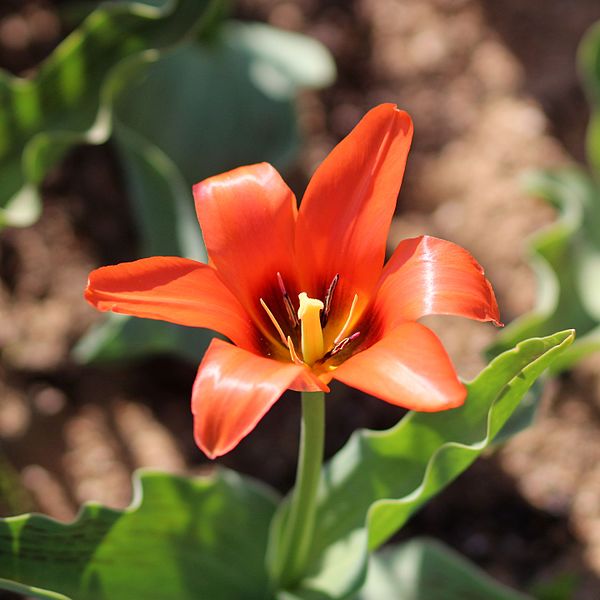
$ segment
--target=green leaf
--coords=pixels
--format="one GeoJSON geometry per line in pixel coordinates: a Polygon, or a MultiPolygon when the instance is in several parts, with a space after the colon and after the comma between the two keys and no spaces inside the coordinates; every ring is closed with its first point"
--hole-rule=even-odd
{"type": "MultiPolygon", "coordinates": [[[[374,550],[400,529],[413,513],[466,469],[490,444],[536,379],[573,341],[574,331],[564,331],[545,338],[527,340],[493,360],[468,386],[468,396],[463,407],[439,413],[409,413],[396,427],[384,432],[358,431],[325,468],[319,493],[316,526],[317,535],[312,548],[313,561],[306,576],[296,589],[280,593],[280,598],[325,599],[347,598],[358,591],[364,582],[369,552],[374,550]]],[[[276,560],[279,525],[287,508],[285,503],[278,511],[271,532],[268,557],[270,562],[276,560]]]]}
{"type": "Polygon", "coordinates": [[[318,43],[300,35],[281,31],[265,25],[229,21],[209,40],[189,39],[168,50],[144,52],[121,64],[113,75],[111,102],[114,122],[114,133],[143,238],[142,255],[177,254],[201,260],[206,259],[195,217],[191,192],[192,185],[202,179],[244,164],[267,161],[282,169],[288,166],[298,147],[295,98],[299,88],[322,87],[333,80],[335,70],[329,53],[318,43]]]}
{"type": "Polygon", "coordinates": [[[209,598],[213,600],[264,599],[269,598],[269,587],[264,562],[268,526],[277,501],[272,492],[229,471],[220,471],[211,477],[188,479],[160,473],[143,473],[135,479],[135,499],[131,507],[123,511],[110,510],[97,504],[86,504],[75,523],[63,524],[39,515],[27,515],[0,520],[0,589],[19,591],[38,598],[85,600],[153,600],[209,598]]]}
{"type": "Polygon", "coordinates": [[[584,37],[580,45],[578,55],[578,62],[582,80],[589,99],[591,110],[591,116],[587,134],[587,142],[588,156],[591,166],[596,170],[596,174],[600,175],[600,21],[593,25],[584,37]]]}
{"type": "Polygon", "coordinates": [[[543,392],[546,377],[542,375],[535,381],[531,387],[525,394],[517,407],[504,425],[494,438],[493,445],[498,446],[503,444],[510,438],[532,425],[537,415],[543,392]]]}
{"type": "Polygon", "coordinates": [[[9,514],[18,510],[27,510],[34,506],[34,502],[27,488],[23,485],[19,473],[5,455],[0,447],[0,510],[5,514],[9,514]]]}
{"type": "Polygon", "coordinates": [[[165,47],[196,30],[205,30],[218,2],[206,0],[157,0],[153,2],[126,0],[103,3],[85,19],[83,23],[64,40],[41,66],[33,79],[22,79],[0,70],[0,226],[25,226],[36,220],[40,211],[37,187],[49,169],[59,161],[70,147],[78,143],[102,143],[110,134],[110,116],[101,105],[102,88],[111,69],[124,58],[149,48],[165,47]]]}
{"type": "Polygon", "coordinates": [[[536,600],[572,600],[576,595],[582,584],[581,575],[570,572],[562,572],[553,575],[551,579],[535,584],[532,589],[532,593],[536,600]]]}
{"type": "Polygon", "coordinates": [[[430,539],[415,539],[401,545],[387,547],[370,557],[368,576],[365,586],[359,595],[358,600],[379,600],[383,599],[414,600],[526,600],[530,597],[512,590],[494,580],[459,554],[441,543],[430,539]]]}
{"type": "Polygon", "coordinates": [[[531,244],[533,255],[531,261],[538,282],[537,305],[533,311],[515,320],[499,334],[496,341],[488,350],[489,355],[494,355],[529,337],[548,335],[553,331],[570,327],[575,328],[578,334],[578,340],[552,364],[552,370],[556,372],[568,368],[585,356],[600,350],[600,188],[581,170],[571,168],[558,171],[535,172],[528,177],[527,185],[530,192],[544,198],[559,210],[559,217],[557,221],[534,237],[531,244]]]}
{"type": "Polygon", "coordinates": [[[581,42],[578,55],[581,77],[590,102],[591,116],[587,134],[588,159],[594,172],[591,176],[575,168],[536,172],[525,181],[530,192],[546,200],[558,209],[559,217],[556,222],[531,239],[531,265],[535,272],[538,285],[536,307],[530,312],[517,319],[507,327],[488,350],[488,355],[492,356],[528,337],[546,335],[555,330],[569,327],[576,328],[578,335],[578,341],[553,364],[552,369],[555,373],[568,368],[588,355],[600,351],[600,21],[592,26],[581,42]]]}
{"type": "Polygon", "coordinates": [[[165,322],[133,318],[123,315],[110,313],[106,319],[91,329],[75,347],[73,353],[76,359],[84,363],[92,361],[99,363],[108,363],[120,360],[137,360],[149,355],[168,354],[176,351],[183,358],[193,364],[199,363],[211,340],[216,337],[221,337],[218,333],[205,329],[186,327],[165,322]]]}

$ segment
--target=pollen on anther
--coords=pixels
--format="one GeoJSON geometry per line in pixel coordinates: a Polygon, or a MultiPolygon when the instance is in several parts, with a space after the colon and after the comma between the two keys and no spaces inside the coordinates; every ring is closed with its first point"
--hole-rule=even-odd
{"type": "Polygon", "coordinates": [[[282,277],[279,271],[276,274],[280,291],[283,297],[285,307],[288,315],[288,319],[295,328],[299,325],[298,321],[294,307],[290,297],[287,291],[282,277]]]}
{"type": "Polygon", "coordinates": [[[334,277],[330,284],[325,296],[324,305],[324,309],[321,315],[321,324],[324,328],[328,319],[331,308],[334,293],[340,277],[339,273],[334,276],[334,277]]]}
{"type": "Polygon", "coordinates": [[[358,331],[336,343],[330,352],[329,355],[332,356],[340,352],[350,343],[360,336],[360,331],[358,331]]]}

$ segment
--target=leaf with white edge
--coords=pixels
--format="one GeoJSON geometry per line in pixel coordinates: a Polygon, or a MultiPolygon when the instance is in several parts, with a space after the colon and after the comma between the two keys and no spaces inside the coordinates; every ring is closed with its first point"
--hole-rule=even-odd
{"type": "MultiPolygon", "coordinates": [[[[360,589],[364,582],[369,554],[401,528],[414,512],[463,472],[491,443],[536,379],[574,340],[574,331],[564,331],[545,338],[530,339],[494,359],[473,381],[467,384],[468,396],[463,407],[439,413],[410,413],[392,429],[380,432],[364,430],[356,432],[344,447],[325,467],[319,490],[315,537],[311,553],[312,561],[304,578],[295,589],[282,592],[280,598],[320,599],[325,600],[349,598],[360,589]]],[[[268,558],[270,570],[277,572],[277,546],[280,524],[289,503],[284,503],[275,517],[270,535],[268,558]]]]}
{"type": "Polygon", "coordinates": [[[443,544],[434,540],[421,538],[396,546],[387,547],[371,556],[366,584],[356,600],[532,600],[531,597],[515,591],[496,581],[456,552],[443,544]]]}
{"type": "Polygon", "coordinates": [[[73,600],[67,596],[57,593],[31,586],[19,584],[12,581],[0,578],[0,590],[3,590],[18,593],[24,595],[27,599],[32,598],[47,600],[73,600]]]}
{"type": "Polygon", "coordinates": [[[214,0],[157,0],[152,2],[139,0],[125,0],[121,2],[106,2],[97,7],[52,53],[42,64],[33,79],[24,79],[0,70],[0,226],[26,226],[35,221],[41,210],[37,187],[49,169],[61,159],[69,148],[78,143],[101,143],[107,140],[111,132],[111,115],[101,103],[102,89],[112,68],[124,58],[149,48],[167,47],[192,31],[210,28],[211,20],[221,3],[214,0]]]}
{"type": "Polygon", "coordinates": [[[505,443],[510,438],[531,426],[535,420],[538,412],[547,375],[542,375],[534,383],[523,397],[519,405],[512,414],[493,440],[493,445],[497,447],[505,443]]]}
{"type": "Polygon", "coordinates": [[[265,487],[224,469],[211,476],[193,479],[160,473],[143,472],[134,480],[135,498],[131,506],[123,511],[113,510],[91,503],[84,505],[75,523],[64,524],[40,515],[24,515],[0,520],[0,589],[18,591],[34,597],[61,600],[172,600],[195,600],[205,598],[213,600],[268,599],[270,595],[264,560],[268,529],[277,501],[276,495],[265,487]]]}
{"type": "Polygon", "coordinates": [[[491,357],[529,337],[547,335],[558,329],[569,327],[576,329],[578,340],[552,364],[551,371],[557,372],[568,368],[587,355],[600,350],[600,187],[581,170],[570,168],[556,171],[537,172],[530,174],[526,182],[530,192],[545,199],[559,210],[559,218],[552,225],[536,234],[531,243],[533,255],[531,262],[538,281],[537,304],[534,310],[515,320],[500,333],[488,352],[491,357]]]}
{"type": "Polygon", "coordinates": [[[283,170],[288,165],[298,149],[295,97],[300,88],[322,87],[332,82],[335,74],[329,53],[318,43],[306,37],[278,30],[265,25],[228,21],[209,39],[190,38],[167,50],[141,53],[121,65],[114,73],[110,100],[113,114],[115,139],[143,238],[142,255],[181,255],[199,260],[206,259],[195,217],[191,189],[192,185],[205,178],[244,164],[266,161],[283,170]],[[301,69],[296,66],[307,55],[313,57],[311,68],[301,69]],[[285,94],[272,90],[279,87],[287,89],[285,94]],[[294,61],[291,50],[299,54],[294,61]]]}

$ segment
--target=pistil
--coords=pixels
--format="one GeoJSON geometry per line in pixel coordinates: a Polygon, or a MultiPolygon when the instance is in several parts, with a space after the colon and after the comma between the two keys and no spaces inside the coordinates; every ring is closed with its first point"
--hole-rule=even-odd
{"type": "Polygon", "coordinates": [[[262,297],[259,301],[276,330],[283,344],[289,352],[291,361],[298,365],[305,364],[312,368],[317,362],[323,362],[345,349],[347,345],[359,337],[360,332],[350,333],[355,320],[355,314],[358,301],[358,294],[354,295],[346,320],[334,339],[332,344],[325,348],[323,331],[327,322],[339,276],[334,277],[327,291],[324,302],[318,299],[310,298],[306,292],[299,293],[299,308],[296,314],[294,306],[284,284],[281,274],[277,272],[277,279],[288,318],[286,330],[291,326],[291,331],[285,331],[262,297]],[[300,343],[301,357],[296,351],[293,339],[300,343]],[[299,340],[297,329],[300,324],[299,340]]]}
{"type": "Polygon", "coordinates": [[[301,345],[303,361],[308,365],[312,365],[320,359],[324,353],[324,348],[323,333],[320,318],[320,313],[323,309],[324,305],[322,301],[308,297],[307,293],[303,292],[299,294],[300,306],[298,310],[298,318],[301,324],[301,345]]]}

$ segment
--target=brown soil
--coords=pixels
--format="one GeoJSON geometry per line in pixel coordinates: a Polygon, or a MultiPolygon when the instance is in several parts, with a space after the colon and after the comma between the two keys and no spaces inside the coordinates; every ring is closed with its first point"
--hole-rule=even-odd
{"type": "MultiPolygon", "coordinates": [[[[290,180],[299,194],[315,166],[368,108],[382,101],[394,101],[413,114],[416,135],[389,247],[404,237],[425,232],[452,240],[470,249],[484,266],[496,289],[505,322],[532,307],[536,285],[525,259],[528,235],[551,221],[554,213],[542,202],[523,194],[518,177],[528,168],[563,164],[582,157],[587,110],[574,71],[575,46],[587,26],[600,17],[598,0],[421,0],[286,1],[243,0],[237,15],[308,33],[326,43],[336,58],[340,76],[332,89],[298,99],[306,143],[290,180]]],[[[0,430],[5,458],[14,471],[11,492],[0,496],[2,515],[34,508],[61,519],[71,518],[81,502],[91,499],[122,507],[130,500],[129,476],[133,468],[145,466],[195,473],[209,466],[192,442],[188,395],[196,367],[168,357],[112,367],[83,367],[73,364],[68,352],[85,329],[100,318],[80,297],[90,268],[135,257],[135,236],[112,147],[76,149],[44,184],[44,215],[34,227],[0,233],[0,430]]],[[[536,425],[473,467],[415,517],[402,536],[424,533],[443,539],[501,579],[523,589],[564,574],[575,574],[581,581],[575,600],[592,600],[600,597],[600,380],[597,360],[591,360],[547,389],[542,412],[536,425]]],[[[221,463],[260,478],[285,491],[292,484],[296,452],[299,402],[292,394],[278,404],[250,437],[221,463]]],[[[0,11],[0,64],[14,72],[28,73],[64,34],[54,2],[38,0],[4,2],[0,11]]],[[[340,387],[328,401],[328,454],[333,453],[356,427],[384,428],[398,420],[397,410],[340,387]]],[[[429,322],[443,339],[463,377],[472,377],[482,367],[481,351],[495,336],[492,326],[446,318],[429,322]]]]}

